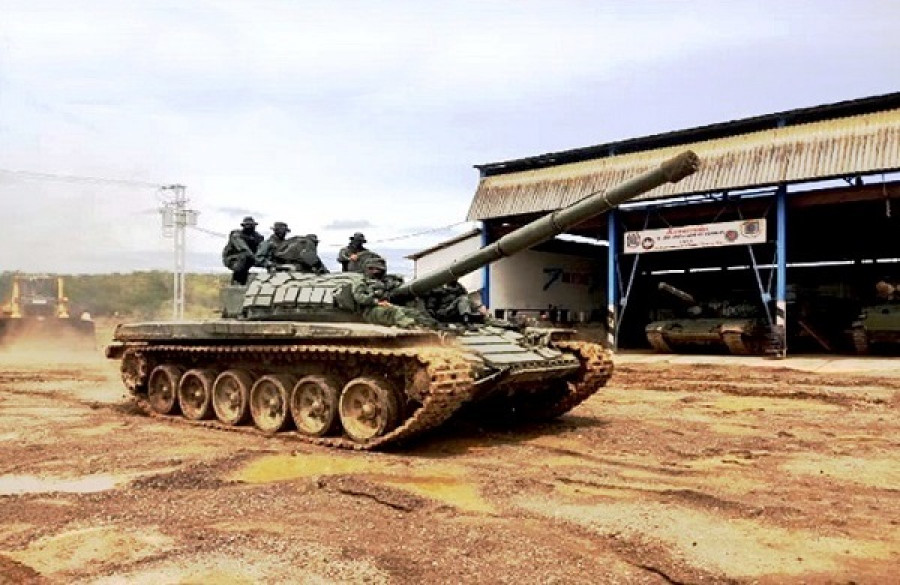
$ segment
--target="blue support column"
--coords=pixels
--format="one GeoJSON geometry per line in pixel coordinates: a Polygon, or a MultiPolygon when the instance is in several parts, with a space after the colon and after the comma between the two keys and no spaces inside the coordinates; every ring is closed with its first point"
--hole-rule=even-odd
{"type": "MultiPolygon", "coordinates": [[[[490,264],[486,264],[482,269],[482,277],[483,285],[481,293],[481,299],[484,306],[490,308],[490,264]]],[[[484,221],[480,222],[481,234],[481,247],[485,247],[491,243],[488,236],[488,231],[486,223],[484,221]]]]}
{"type": "Polygon", "coordinates": [[[786,185],[780,185],[776,192],[776,210],[777,214],[776,223],[776,246],[777,256],[776,279],[776,325],[778,333],[781,337],[777,357],[782,358],[786,357],[787,346],[786,339],[786,299],[787,293],[786,280],[787,258],[787,216],[786,203],[787,189],[786,185]]]}
{"type": "Polygon", "coordinates": [[[608,224],[608,266],[607,289],[607,344],[609,348],[614,349],[617,347],[617,339],[616,330],[617,326],[616,315],[618,285],[616,275],[616,271],[618,251],[618,231],[617,226],[618,214],[617,210],[613,209],[607,214],[608,224]]]}

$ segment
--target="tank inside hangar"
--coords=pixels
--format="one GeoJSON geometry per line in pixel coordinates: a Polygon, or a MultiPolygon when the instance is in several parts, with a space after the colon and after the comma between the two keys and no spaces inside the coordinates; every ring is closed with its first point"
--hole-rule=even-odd
{"type": "Polygon", "coordinates": [[[696,150],[706,166],[680,190],[656,190],[609,216],[577,227],[571,233],[613,242],[606,250],[607,284],[596,296],[596,313],[615,309],[609,341],[621,349],[661,349],[652,343],[649,324],[671,327],[670,351],[724,353],[736,347],[712,342],[714,327],[726,331],[757,329],[735,353],[857,353],[863,351],[897,353],[900,346],[900,292],[889,298],[875,292],[877,283],[900,284],[900,93],[820,106],[520,160],[479,166],[482,176],[468,219],[480,219],[489,242],[549,206],[576,199],[603,185],[606,176],[627,172],[679,146],[696,150]],[[752,244],[658,250],[633,254],[624,251],[626,235],[681,227],[716,225],[762,219],[764,237],[752,244]],[[870,344],[858,342],[867,331],[870,344]]]}

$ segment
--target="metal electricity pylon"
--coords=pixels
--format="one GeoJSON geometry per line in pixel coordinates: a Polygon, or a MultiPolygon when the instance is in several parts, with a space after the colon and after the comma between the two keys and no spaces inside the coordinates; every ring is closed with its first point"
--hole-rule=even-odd
{"type": "Polygon", "coordinates": [[[161,187],[162,191],[170,191],[172,196],[171,200],[164,201],[160,211],[162,218],[163,235],[174,239],[173,301],[173,319],[178,320],[184,319],[185,292],[186,226],[196,226],[199,212],[191,209],[187,209],[186,186],[176,184],[161,187]]]}

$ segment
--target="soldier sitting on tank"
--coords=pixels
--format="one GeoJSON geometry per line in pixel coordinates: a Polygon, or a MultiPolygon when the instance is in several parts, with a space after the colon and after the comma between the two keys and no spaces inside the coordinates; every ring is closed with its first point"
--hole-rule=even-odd
{"type": "Polygon", "coordinates": [[[402,283],[402,279],[394,275],[388,275],[386,271],[387,267],[385,260],[379,256],[373,254],[364,260],[363,274],[365,278],[354,284],[351,291],[353,299],[364,320],[372,324],[408,328],[422,327],[437,328],[441,325],[424,312],[411,307],[394,304],[389,299],[391,291],[402,283]]]}
{"type": "Polygon", "coordinates": [[[285,222],[275,222],[271,228],[273,232],[266,241],[263,242],[256,251],[255,258],[256,266],[260,266],[266,268],[270,268],[274,263],[274,256],[276,248],[287,239],[287,235],[291,230],[285,222]]]}
{"type": "Polygon", "coordinates": [[[318,274],[328,273],[329,271],[322,262],[317,252],[318,238],[316,234],[306,234],[308,235],[291,237],[276,245],[272,254],[271,265],[267,266],[270,271],[279,270],[287,270],[299,272],[318,274]]]}
{"type": "Polygon", "coordinates": [[[340,250],[336,260],[341,264],[343,272],[363,272],[362,262],[369,253],[372,253],[362,245],[367,241],[361,232],[356,232],[350,238],[349,244],[340,250]]]}
{"type": "Polygon", "coordinates": [[[228,241],[222,251],[223,264],[232,271],[232,284],[246,285],[250,270],[256,263],[255,253],[265,238],[255,230],[257,223],[250,215],[243,219],[241,225],[242,229],[230,231],[228,241]]]}
{"type": "Polygon", "coordinates": [[[443,285],[428,293],[425,299],[425,305],[429,313],[441,322],[482,322],[487,312],[486,308],[473,300],[464,286],[457,281],[454,281],[443,285]]]}

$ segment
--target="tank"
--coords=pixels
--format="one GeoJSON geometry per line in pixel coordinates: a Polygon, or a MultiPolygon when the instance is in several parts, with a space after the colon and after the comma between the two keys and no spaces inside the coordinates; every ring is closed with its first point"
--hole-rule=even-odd
{"type": "Polygon", "coordinates": [[[96,349],[94,323],[88,313],[84,312],[72,316],[63,276],[13,274],[9,300],[0,311],[0,346],[38,345],[44,348],[49,346],[67,349],[96,349]]]}
{"type": "Polygon", "coordinates": [[[672,318],[654,320],[645,327],[645,334],[652,348],[660,353],[675,353],[693,351],[726,352],[737,355],[765,354],[772,345],[772,329],[765,318],[759,318],[759,310],[751,303],[735,303],[721,302],[700,304],[691,294],[665,282],[659,282],[658,289],[679,300],[680,308],[672,318]]]}
{"type": "MultiPolygon", "coordinates": [[[[575,339],[575,331],[566,329],[515,329],[491,322],[406,329],[368,324],[354,304],[350,289],[366,276],[356,273],[309,274],[288,269],[261,275],[246,286],[228,286],[223,292],[224,318],[210,321],[119,324],[105,355],[121,361],[122,381],[146,413],[192,424],[284,436],[331,447],[361,449],[383,448],[437,427],[462,408],[496,416],[533,419],[553,418],[567,412],[603,387],[612,373],[611,353],[601,345],[575,339]]],[[[695,172],[700,162],[692,152],[686,152],[608,191],[599,192],[540,218],[441,269],[400,285],[391,297],[418,298],[496,260],[527,249],[663,183],[677,181],[695,172]]]]}
{"type": "Polygon", "coordinates": [[[850,335],[853,349],[858,354],[867,354],[875,350],[881,352],[896,351],[900,346],[900,286],[887,280],[881,280],[876,286],[876,300],[863,306],[858,317],[851,326],[850,335]]]}

